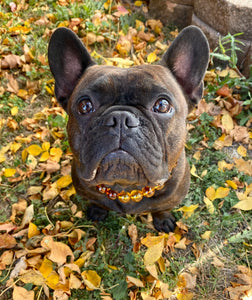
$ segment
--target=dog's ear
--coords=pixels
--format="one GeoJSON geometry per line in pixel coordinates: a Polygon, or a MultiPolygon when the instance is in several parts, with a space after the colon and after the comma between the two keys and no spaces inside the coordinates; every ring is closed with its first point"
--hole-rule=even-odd
{"type": "Polygon", "coordinates": [[[95,64],[87,50],[76,34],[69,29],[61,27],[55,30],[51,37],[49,44],[48,53],[48,58],[51,71],[55,79],[55,94],[58,101],[65,110],[67,110],[67,102],[85,69],[90,66],[95,64]]]}
{"type": "Polygon", "coordinates": [[[160,61],[160,64],[169,68],[183,89],[185,93],[189,100],[189,110],[198,103],[202,96],[204,87],[203,80],[209,61],[209,47],[208,42],[205,36],[202,31],[198,27],[194,26],[188,26],[180,32],[160,61]]]}

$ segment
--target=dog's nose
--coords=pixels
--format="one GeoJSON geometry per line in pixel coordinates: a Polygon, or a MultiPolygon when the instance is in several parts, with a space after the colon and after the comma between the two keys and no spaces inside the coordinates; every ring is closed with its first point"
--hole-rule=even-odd
{"type": "Polygon", "coordinates": [[[111,127],[125,128],[126,129],[134,128],[138,127],[140,123],[138,118],[132,113],[127,111],[115,111],[110,113],[106,120],[105,125],[111,127]]]}

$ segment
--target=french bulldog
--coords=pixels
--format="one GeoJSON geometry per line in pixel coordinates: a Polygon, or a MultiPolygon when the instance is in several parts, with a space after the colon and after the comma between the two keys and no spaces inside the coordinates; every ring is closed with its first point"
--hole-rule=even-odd
{"type": "Polygon", "coordinates": [[[113,210],[121,214],[141,214],[152,213],[154,227],[159,231],[168,232],[174,230],[174,216],[169,212],[183,200],[188,191],[190,182],[190,172],[184,149],[187,134],[186,121],[188,113],[201,99],[203,92],[203,80],[209,60],[209,48],[207,40],[202,31],[193,25],[182,30],[156,65],[142,65],[125,68],[96,64],[81,41],[74,32],[66,28],[59,28],[54,31],[49,42],[48,56],[50,68],[55,80],[55,96],[69,116],[67,127],[69,143],[73,154],[72,171],[73,183],[78,194],[91,205],[87,208],[87,217],[95,221],[104,220],[109,210],[113,210]]]}

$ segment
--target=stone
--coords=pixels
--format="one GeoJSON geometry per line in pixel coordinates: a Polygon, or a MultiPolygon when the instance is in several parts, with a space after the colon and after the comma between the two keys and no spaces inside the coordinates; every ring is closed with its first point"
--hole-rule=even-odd
{"type": "Polygon", "coordinates": [[[149,7],[149,11],[151,16],[157,19],[160,19],[164,25],[169,25],[173,24],[180,28],[182,28],[191,24],[191,21],[193,9],[192,5],[191,5],[193,1],[191,0],[173,0],[171,1],[167,0],[150,0],[149,7]]]}
{"type": "Polygon", "coordinates": [[[225,35],[229,32],[232,34],[237,33],[244,32],[243,39],[252,41],[252,0],[208,0],[210,1],[203,0],[194,0],[194,12],[197,17],[202,20],[207,24],[212,27],[217,31],[224,35],[225,35]]]}

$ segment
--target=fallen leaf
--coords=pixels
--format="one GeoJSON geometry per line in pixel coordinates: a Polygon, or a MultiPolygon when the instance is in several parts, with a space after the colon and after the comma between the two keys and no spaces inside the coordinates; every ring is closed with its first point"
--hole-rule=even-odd
{"type": "Polygon", "coordinates": [[[247,155],[247,150],[244,146],[240,145],[237,149],[237,153],[241,155],[242,157],[246,157],[247,155]]]}
{"type": "Polygon", "coordinates": [[[26,149],[26,150],[29,154],[33,156],[37,156],[40,155],[43,150],[39,145],[34,145],[36,144],[32,145],[31,145],[27,148],[26,149]]]}
{"type": "Polygon", "coordinates": [[[200,205],[198,204],[194,205],[188,206],[184,206],[176,210],[177,211],[181,211],[185,214],[182,215],[186,218],[190,217],[198,207],[200,205]]]}
{"type": "Polygon", "coordinates": [[[195,177],[199,178],[201,180],[203,179],[201,177],[197,175],[196,170],[196,169],[195,165],[192,165],[192,167],[190,171],[191,175],[193,175],[195,177]]]}
{"type": "Polygon", "coordinates": [[[224,266],[225,266],[223,262],[215,256],[214,255],[212,262],[210,263],[216,267],[220,268],[224,268],[224,266]]]}
{"type": "Polygon", "coordinates": [[[101,281],[101,277],[98,275],[96,271],[90,270],[86,270],[88,271],[83,271],[81,274],[84,282],[88,289],[91,290],[99,289],[101,281]]]}
{"type": "Polygon", "coordinates": [[[21,287],[14,285],[13,294],[12,293],[13,299],[14,300],[34,300],[34,292],[33,290],[29,291],[22,287],[21,287]]]}
{"type": "Polygon", "coordinates": [[[233,206],[233,208],[235,208],[240,209],[245,211],[252,210],[252,195],[250,198],[249,196],[246,200],[242,200],[238,202],[238,203],[233,206]]]}
{"type": "Polygon", "coordinates": [[[3,173],[4,176],[8,178],[14,176],[16,172],[16,169],[10,168],[6,168],[3,173]]]}
{"type": "Polygon", "coordinates": [[[232,117],[231,118],[230,114],[226,113],[222,116],[222,124],[227,134],[231,132],[231,131],[234,127],[234,125],[232,117]]]}
{"type": "Polygon", "coordinates": [[[144,287],[144,286],[143,282],[139,279],[131,276],[126,276],[127,283],[128,282],[129,282],[133,284],[135,286],[140,287],[144,287]]]}
{"type": "Polygon", "coordinates": [[[163,249],[164,249],[164,237],[159,243],[152,246],[148,248],[144,256],[144,262],[145,266],[152,265],[161,257],[163,249]]]}
{"type": "Polygon", "coordinates": [[[214,201],[216,199],[221,199],[226,197],[227,195],[228,197],[229,192],[229,188],[219,187],[216,191],[212,185],[211,187],[209,187],[206,191],[206,195],[209,200],[214,201]]]}
{"type": "Polygon", "coordinates": [[[248,160],[246,161],[241,158],[239,159],[235,159],[235,163],[236,167],[239,171],[239,172],[243,172],[248,175],[251,176],[252,176],[252,160],[248,160]]]}
{"type": "Polygon", "coordinates": [[[56,183],[57,187],[61,189],[61,188],[65,188],[72,183],[72,177],[70,175],[66,175],[64,176],[63,176],[56,181],[56,183]]]}
{"type": "Polygon", "coordinates": [[[202,239],[209,240],[211,235],[212,231],[206,231],[201,235],[202,239]]]}
{"type": "Polygon", "coordinates": [[[50,255],[49,253],[48,258],[52,261],[57,263],[60,265],[66,263],[68,256],[72,259],[73,261],[74,257],[73,253],[69,246],[61,242],[55,242],[51,236],[45,236],[41,242],[41,246],[49,250],[50,250],[50,255]]]}
{"type": "Polygon", "coordinates": [[[34,223],[30,222],[29,224],[28,231],[28,239],[29,239],[40,234],[40,232],[37,227],[34,223]]]}
{"type": "Polygon", "coordinates": [[[17,243],[14,237],[11,235],[7,233],[2,233],[4,234],[0,234],[0,249],[10,249],[16,246],[17,243]]]}

